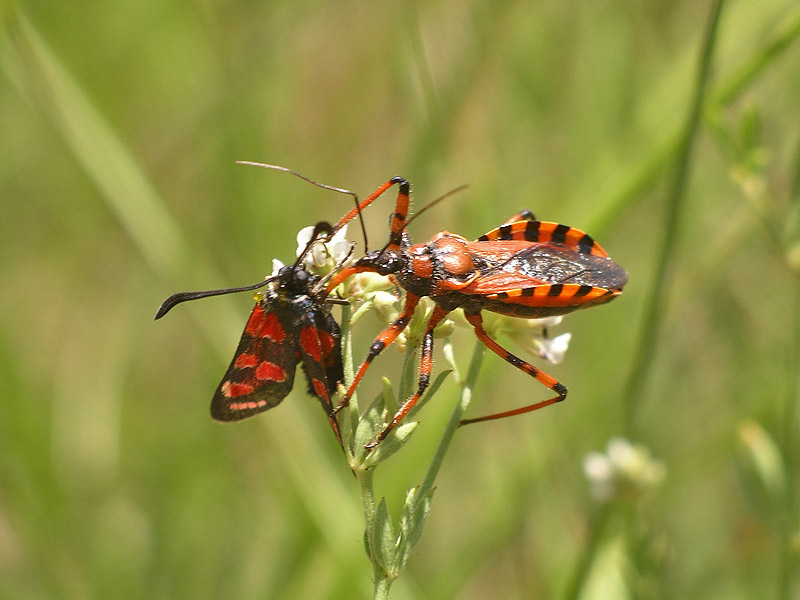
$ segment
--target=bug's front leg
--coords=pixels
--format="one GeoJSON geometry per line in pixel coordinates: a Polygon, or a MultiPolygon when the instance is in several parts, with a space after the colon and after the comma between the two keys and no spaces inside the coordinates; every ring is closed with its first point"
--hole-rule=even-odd
{"type": "Polygon", "coordinates": [[[420,298],[413,294],[407,293],[403,311],[394,322],[387,327],[375,340],[371,346],[367,357],[359,368],[348,388],[347,392],[334,412],[334,415],[349,405],[352,395],[372,362],[385,348],[391,344],[406,327],[410,321],[413,315],[420,298]]]}
{"type": "Polygon", "coordinates": [[[398,425],[419,400],[429,385],[433,362],[434,330],[438,323],[448,315],[450,311],[443,309],[437,305],[427,324],[422,342],[417,391],[400,406],[390,422],[377,436],[375,440],[366,446],[366,450],[371,450],[387,437],[390,432],[398,425]]]}

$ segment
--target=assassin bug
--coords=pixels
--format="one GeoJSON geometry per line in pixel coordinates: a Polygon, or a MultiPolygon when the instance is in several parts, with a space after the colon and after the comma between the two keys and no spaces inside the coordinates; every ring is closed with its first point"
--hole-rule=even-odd
{"type": "Polygon", "coordinates": [[[342,443],[331,400],[332,395],[343,378],[340,328],[330,313],[330,304],[337,301],[328,298],[323,286],[329,277],[322,278],[306,271],[302,263],[315,243],[332,235],[333,229],[329,223],[321,222],[315,226],[310,240],[293,265],[281,267],[276,274],[256,284],[236,288],[178,293],[167,298],[156,312],[155,319],[159,319],[177,304],[189,300],[267,287],[267,291],[256,293],[256,301],[230,365],[212,398],[211,413],[213,419],[224,422],[242,420],[274,407],[291,391],[297,364],[301,364],[308,382],[308,392],[319,399],[338,441],[342,443]]]}
{"type": "Polygon", "coordinates": [[[411,246],[407,233],[410,185],[404,178],[396,177],[389,180],[341,219],[334,229],[338,229],[393,185],[399,185],[396,205],[391,220],[389,241],[382,250],[370,252],[332,277],[327,286],[328,293],[352,275],[362,272],[373,272],[391,276],[407,292],[402,313],[376,338],[337,409],[347,406],[354,391],[371,363],[407,326],[421,297],[428,296],[437,304],[428,321],[422,341],[417,391],[402,403],[389,423],[367,447],[372,448],[382,441],[413,407],[429,384],[432,362],[434,328],[453,310],[461,308],[478,337],[489,349],[514,366],[533,377],[556,393],[555,397],[516,409],[461,421],[465,424],[522,414],[562,401],[567,397],[567,388],[551,376],[506,350],[490,337],[483,328],[481,311],[486,310],[522,318],[537,318],[559,315],[607,302],[621,294],[628,276],[587,233],[565,225],[535,220],[531,211],[523,211],[499,227],[472,241],[448,232],[440,232],[429,242],[411,246]]]}

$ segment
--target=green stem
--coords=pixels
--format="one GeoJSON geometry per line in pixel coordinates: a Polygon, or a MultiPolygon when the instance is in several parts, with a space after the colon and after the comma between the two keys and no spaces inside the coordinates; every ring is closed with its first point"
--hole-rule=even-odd
{"type": "Polygon", "coordinates": [[[384,600],[388,597],[388,593],[390,588],[393,581],[389,578],[385,576],[379,579],[376,579],[375,583],[374,594],[374,600],[384,600]]]}
{"type": "Polygon", "coordinates": [[[787,371],[789,379],[783,410],[783,427],[781,446],[787,472],[786,513],[788,520],[781,535],[777,596],[778,600],[788,600],[793,597],[794,580],[796,575],[796,548],[793,540],[800,530],[800,522],[797,516],[797,489],[796,478],[798,458],[797,447],[797,410],[800,399],[800,374],[797,370],[797,365],[800,358],[800,275],[793,273],[794,293],[793,314],[791,319],[793,338],[787,357],[787,371]]]}
{"type": "MultiPolygon", "coordinates": [[[[778,588],[777,597],[781,600],[789,600],[793,595],[797,573],[797,550],[793,539],[800,531],[800,520],[798,506],[797,478],[799,453],[798,452],[798,410],[800,402],[800,372],[796,369],[800,359],[800,273],[795,265],[790,264],[794,294],[790,330],[792,337],[787,354],[787,370],[788,382],[783,411],[783,428],[781,446],[788,476],[786,498],[788,521],[782,533],[778,588]]],[[[791,198],[793,203],[792,214],[796,217],[800,203],[800,146],[797,147],[795,161],[795,166],[791,198]]],[[[790,242],[784,252],[791,251],[791,245],[796,235],[796,229],[791,229],[789,236],[790,242]]]]}
{"type": "MultiPolygon", "coordinates": [[[[587,229],[599,236],[616,224],[624,210],[632,201],[654,186],[665,166],[670,163],[679,155],[682,139],[680,131],[676,131],[650,149],[646,158],[642,160],[638,169],[626,179],[616,182],[617,188],[597,201],[594,208],[584,219],[587,229]]],[[[737,100],[745,90],[790,48],[800,35],[800,8],[782,20],[780,30],[769,38],[766,44],[720,83],[711,97],[707,97],[704,109],[717,106],[728,106],[737,100]]]]}
{"type": "Polygon", "coordinates": [[[473,391],[482,363],[485,352],[485,345],[479,341],[475,345],[466,379],[462,381],[453,364],[454,377],[461,386],[461,390],[458,399],[455,404],[425,478],[418,493],[418,498],[424,498],[426,494],[433,486],[447,451],[464,413],[471,400],[473,391]]]}
{"type": "Polygon", "coordinates": [[[386,598],[392,582],[381,567],[375,555],[373,534],[376,508],[375,507],[374,482],[372,469],[362,469],[355,471],[361,489],[362,505],[364,513],[365,533],[368,554],[373,567],[374,589],[374,596],[375,600],[386,598]]]}
{"type": "Polygon", "coordinates": [[[590,528],[590,536],[587,545],[564,596],[564,600],[577,600],[589,574],[595,556],[599,547],[611,515],[612,509],[610,505],[605,504],[600,507],[600,512],[593,521],[590,528]]]}
{"type": "Polygon", "coordinates": [[[667,275],[678,234],[690,171],[692,148],[699,128],[700,116],[706,93],[717,31],[724,0],[716,0],[713,6],[702,50],[691,108],[684,129],[678,163],[667,209],[665,232],[660,255],[655,268],[655,280],[652,285],[649,297],[645,304],[643,322],[634,364],[624,398],[624,432],[630,432],[633,425],[635,408],[642,396],[659,338],[665,298],[668,286],[667,275]]]}

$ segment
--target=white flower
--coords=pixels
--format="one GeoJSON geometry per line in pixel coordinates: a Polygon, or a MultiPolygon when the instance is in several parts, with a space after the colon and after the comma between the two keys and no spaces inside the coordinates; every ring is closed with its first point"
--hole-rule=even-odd
{"type": "Polygon", "coordinates": [[[564,333],[551,339],[548,334],[549,329],[558,325],[562,320],[563,316],[548,317],[540,319],[525,319],[484,313],[484,327],[494,337],[504,334],[508,335],[527,351],[554,364],[561,363],[568,348],[572,333],[564,333]]]}
{"type": "Polygon", "coordinates": [[[619,498],[635,499],[655,488],[666,476],[666,467],[662,462],[651,457],[650,450],[641,444],[633,445],[626,439],[617,437],[610,440],[607,446],[606,453],[592,452],[586,455],[583,462],[583,469],[590,483],[592,496],[599,502],[606,502],[619,498]]]}
{"type": "MultiPolygon", "coordinates": [[[[328,271],[332,269],[346,258],[352,246],[346,237],[347,226],[345,225],[335,233],[329,241],[315,243],[305,257],[304,262],[306,268],[313,271],[328,271]]],[[[311,237],[315,226],[310,226],[300,230],[296,236],[297,244],[296,256],[300,256],[304,252],[311,241],[311,237]]]]}
{"type": "Polygon", "coordinates": [[[571,333],[565,333],[554,338],[549,338],[540,337],[531,339],[531,342],[536,349],[534,350],[536,354],[554,364],[558,364],[562,362],[571,338],[571,333]]]}
{"type": "Polygon", "coordinates": [[[283,262],[277,259],[273,259],[273,270],[271,276],[272,277],[276,277],[281,268],[285,266],[283,262]]]}

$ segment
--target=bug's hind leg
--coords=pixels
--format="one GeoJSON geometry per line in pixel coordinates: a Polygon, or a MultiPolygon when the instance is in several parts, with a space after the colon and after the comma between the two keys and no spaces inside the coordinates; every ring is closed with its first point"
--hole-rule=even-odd
{"type": "Polygon", "coordinates": [[[514,416],[536,410],[564,400],[567,396],[567,388],[551,376],[506,350],[502,347],[487,334],[483,327],[481,314],[465,314],[466,318],[474,327],[476,335],[489,349],[514,366],[533,377],[541,383],[558,394],[553,398],[515,409],[470,419],[463,419],[459,425],[463,425],[514,416]]]}

